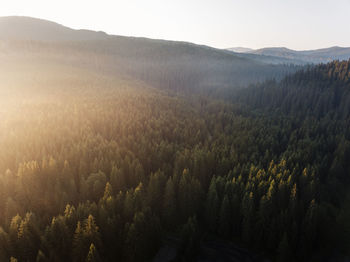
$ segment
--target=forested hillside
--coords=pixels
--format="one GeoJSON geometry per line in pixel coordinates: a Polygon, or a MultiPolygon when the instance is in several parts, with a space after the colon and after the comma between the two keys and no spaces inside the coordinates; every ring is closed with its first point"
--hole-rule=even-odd
{"type": "Polygon", "coordinates": [[[70,261],[147,261],[154,257],[166,237],[173,236],[179,240],[176,261],[193,261],[200,250],[202,240],[221,238],[247,248],[274,261],[319,261],[349,251],[349,212],[345,209],[349,180],[349,115],[346,107],[341,106],[348,93],[348,62],[334,63],[309,69],[286,78],[280,83],[267,83],[263,86],[242,90],[235,103],[220,102],[208,97],[185,97],[171,95],[137,82],[93,75],[81,68],[70,75],[70,67],[60,69],[53,75],[50,67],[41,67],[43,74],[33,68],[15,72],[25,80],[11,78],[12,67],[8,66],[6,76],[2,76],[7,87],[1,108],[0,151],[0,251],[1,261],[70,261]],[[283,107],[289,102],[281,99],[291,99],[288,110],[283,107]],[[328,113],[319,113],[319,108],[324,108],[328,113]],[[316,101],[310,104],[311,97],[316,101]]]}
{"type": "Polygon", "coordinates": [[[236,92],[232,92],[232,98],[234,102],[238,102],[251,108],[266,111],[270,113],[282,113],[290,116],[303,118],[308,117],[313,117],[317,119],[321,119],[326,117],[330,119],[348,119],[350,115],[350,60],[348,61],[334,61],[330,63],[308,68],[286,77],[281,82],[273,81],[267,81],[266,83],[236,92]]]}

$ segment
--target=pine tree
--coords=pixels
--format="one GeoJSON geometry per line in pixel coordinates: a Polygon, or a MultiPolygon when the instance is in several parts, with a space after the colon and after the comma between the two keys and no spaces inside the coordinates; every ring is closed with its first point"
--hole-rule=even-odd
{"type": "Polygon", "coordinates": [[[113,190],[111,185],[108,181],[105,186],[104,194],[103,196],[103,200],[107,201],[108,199],[112,198],[113,194],[113,190]]]}
{"type": "Polygon", "coordinates": [[[135,212],[140,211],[144,208],[145,204],[145,196],[144,187],[142,183],[140,182],[138,186],[135,189],[133,193],[133,203],[135,212]]]}
{"type": "Polygon", "coordinates": [[[206,222],[209,230],[214,233],[216,231],[219,217],[220,207],[219,199],[216,188],[216,179],[217,178],[213,177],[208,191],[206,203],[206,222]]]}
{"type": "Polygon", "coordinates": [[[198,224],[196,217],[190,217],[187,222],[183,227],[181,233],[181,245],[180,252],[183,256],[184,257],[184,261],[194,261],[194,259],[198,251],[200,242],[200,237],[199,233],[198,224]]]}
{"type": "Polygon", "coordinates": [[[301,255],[307,256],[313,249],[317,242],[318,228],[318,206],[315,200],[311,200],[309,207],[305,215],[303,223],[303,231],[302,240],[301,242],[302,248],[300,248],[301,255]]]}
{"type": "MultiPolygon", "coordinates": [[[[47,262],[49,261],[45,255],[41,250],[39,250],[36,258],[36,262],[47,262]]],[[[57,261],[56,259],[58,258],[55,258],[55,260],[50,260],[53,261],[57,261]]]]}
{"type": "Polygon", "coordinates": [[[83,229],[79,220],[74,234],[73,243],[73,252],[72,257],[74,262],[75,261],[79,262],[84,261],[86,253],[85,250],[85,243],[83,229]]]}
{"type": "Polygon", "coordinates": [[[100,262],[103,260],[101,260],[98,252],[94,244],[92,243],[91,243],[88,254],[85,261],[88,262],[100,262]]]}
{"type": "Polygon", "coordinates": [[[3,261],[9,261],[11,251],[10,244],[10,240],[8,234],[4,231],[2,227],[0,227],[0,260],[3,261]]]}
{"type": "Polygon", "coordinates": [[[64,221],[63,217],[54,218],[54,216],[50,225],[45,232],[44,237],[42,241],[47,247],[50,252],[50,258],[57,260],[68,260],[69,256],[68,250],[70,250],[71,244],[71,236],[68,228],[64,221]]]}
{"type": "Polygon", "coordinates": [[[246,192],[243,199],[242,204],[242,213],[243,217],[242,228],[242,239],[247,243],[251,242],[250,241],[252,236],[252,232],[254,232],[253,226],[254,212],[254,201],[253,192],[247,193],[249,192],[246,192]]]}
{"type": "Polygon", "coordinates": [[[69,230],[70,234],[73,234],[76,228],[77,222],[76,210],[74,206],[67,204],[64,211],[64,217],[65,223],[67,226],[69,230]]]}
{"type": "Polygon", "coordinates": [[[86,220],[85,220],[83,226],[80,221],[77,224],[77,226],[74,234],[73,245],[73,260],[76,261],[84,261],[90,245],[91,245],[92,242],[96,247],[100,247],[102,245],[101,243],[101,239],[98,226],[96,224],[94,217],[90,214],[86,220]]]}
{"type": "Polygon", "coordinates": [[[231,232],[231,223],[230,225],[231,219],[231,210],[229,201],[227,196],[224,196],[221,206],[220,212],[219,223],[218,231],[219,235],[223,236],[223,237],[227,238],[230,236],[231,232]]]}
{"type": "Polygon", "coordinates": [[[240,202],[240,200],[236,193],[235,195],[234,193],[232,200],[231,201],[232,218],[231,221],[232,235],[235,237],[240,237],[241,221],[240,202]]]}
{"type": "Polygon", "coordinates": [[[84,229],[83,234],[85,239],[87,239],[92,243],[97,246],[101,246],[101,240],[98,226],[96,224],[94,217],[91,215],[89,215],[84,224],[84,229]]]}
{"type": "Polygon", "coordinates": [[[159,171],[151,175],[147,189],[147,194],[148,198],[147,203],[149,207],[151,207],[152,211],[159,215],[161,213],[160,211],[162,207],[160,203],[162,203],[162,199],[164,190],[164,187],[166,182],[166,178],[163,172],[159,171]]]}
{"type": "Polygon", "coordinates": [[[36,218],[33,213],[27,213],[24,219],[22,220],[18,230],[18,238],[20,251],[18,257],[22,260],[27,260],[32,261],[36,259],[37,254],[40,244],[40,231],[39,231],[37,223],[36,218]]]}
{"type": "Polygon", "coordinates": [[[297,186],[298,185],[294,184],[292,190],[291,188],[289,203],[289,207],[288,209],[291,217],[294,218],[297,216],[297,203],[298,205],[297,198],[297,186]]]}
{"type": "Polygon", "coordinates": [[[125,195],[125,197],[123,205],[123,213],[124,217],[126,220],[130,220],[132,219],[135,212],[134,194],[133,190],[128,190],[125,195]]]}
{"type": "Polygon", "coordinates": [[[201,202],[202,194],[202,190],[200,182],[195,178],[191,176],[188,169],[184,169],[183,173],[180,179],[178,187],[178,205],[180,214],[180,218],[179,220],[184,222],[188,220],[189,217],[197,213],[201,202]]]}
{"type": "Polygon", "coordinates": [[[135,259],[136,261],[140,260],[144,260],[154,255],[155,251],[157,251],[159,247],[160,241],[160,223],[158,219],[152,215],[148,207],[144,212],[137,212],[134,216],[132,224],[129,227],[127,231],[127,247],[128,251],[127,253],[131,260],[135,259]]]}
{"type": "MultiPolygon", "coordinates": [[[[20,226],[22,222],[22,218],[17,213],[17,215],[13,217],[10,224],[9,233],[9,241],[12,255],[16,253],[19,247],[19,240],[18,235],[20,226]]],[[[18,257],[18,254],[17,255],[18,257]]]]}
{"type": "Polygon", "coordinates": [[[176,203],[175,186],[172,177],[169,177],[169,178],[166,184],[164,196],[163,205],[163,216],[165,223],[168,228],[170,228],[175,224],[176,218],[176,203]]]}
{"type": "Polygon", "coordinates": [[[112,169],[110,177],[111,184],[113,189],[116,192],[114,193],[118,193],[126,188],[126,180],[125,176],[120,168],[118,168],[115,166],[113,166],[112,169]]]}
{"type": "Polygon", "coordinates": [[[280,243],[278,247],[277,256],[277,261],[282,262],[286,262],[290,261],[291,256],[291,252],[290,247],[288,241],[287,235],[285,232],[280,243]]]}

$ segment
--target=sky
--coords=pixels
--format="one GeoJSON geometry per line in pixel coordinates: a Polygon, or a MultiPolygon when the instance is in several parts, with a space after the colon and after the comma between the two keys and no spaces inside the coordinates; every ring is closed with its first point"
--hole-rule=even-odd
{"type": "Polygon", "coordinates": [[[0,0],[0,16],[9,16],[16,15],[36,17],[53,21],[75,29],[89,29],[117,35],[138,36],[161,39],[186,41],[220,48],[239,47],[259,48],[271,46],[283,46],[298,50],[322,48],[332,46],[350,46],[350,28],[349,24],[350,0],[15,0],[14,0],[0,0]]]}

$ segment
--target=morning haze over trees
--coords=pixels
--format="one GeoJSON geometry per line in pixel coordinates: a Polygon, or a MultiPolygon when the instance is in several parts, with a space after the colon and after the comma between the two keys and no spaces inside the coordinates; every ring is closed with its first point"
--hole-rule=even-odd
{"type": "Polygon", "coordinates": [[[305,63],[294,62],[292,58],[254,52],[245,55],[190,43],[108,35],[104,33],[84,30],[73,30],[48,21],[22,17],[5,17],[0,19],[0,261],[261,261],[346,261],[350,248],[350,59],[320,64],[310,55],[305,63]]]}

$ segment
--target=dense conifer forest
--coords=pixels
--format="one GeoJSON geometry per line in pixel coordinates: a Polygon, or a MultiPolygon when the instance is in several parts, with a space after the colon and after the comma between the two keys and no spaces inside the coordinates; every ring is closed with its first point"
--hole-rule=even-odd
{"type": "Polygon", "coordinates": [[[169,236],[177,240],[178,246],[175,261],[194,261],[204,241],[212,239],[225,240],[274,261],[320,261],[347,254],[350,246],[349,178],[350,166],[350,62],[336,62],[307,68],[278,81],[270,81],[233,92],[213,96],[193,94],[184,96],[167,92],[130,81],[118,81],[102,78],[88,84],[73,80],[64,82],[64,88],[48,89],[43,82],[35,84],[35,90],[7,90],[0,115],[0,261],[151,261],[169,236]]]}

